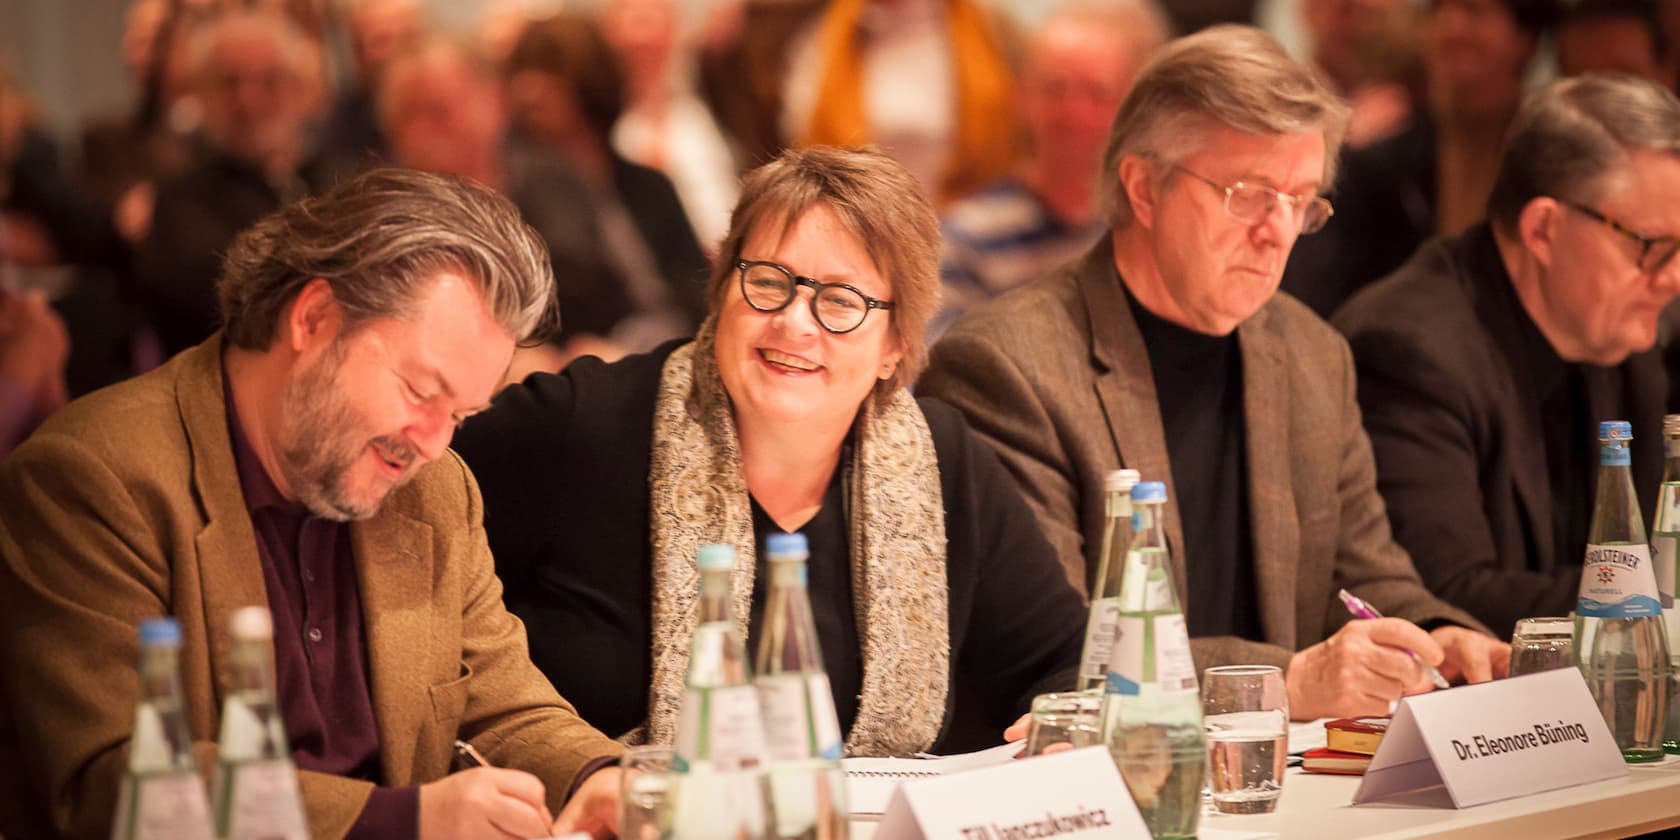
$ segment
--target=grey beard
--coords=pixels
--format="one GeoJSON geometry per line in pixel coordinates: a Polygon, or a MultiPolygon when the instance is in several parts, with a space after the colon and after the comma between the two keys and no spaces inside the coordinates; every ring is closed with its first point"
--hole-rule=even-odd
{"type": "Polygon", "coordinates": [[[369,518],[377,512],[378,503],[368,507],[360,506],[351,499],[343,483],[345,475],[359,456],[362,448],[348,437],[361,425],[337,386],[338,375],[344,356],[343,348],[335,345],[314,367],[287,384],[282,392],[280,407],[282,422],[278,451],[280,468],[301,504],[313,515],[328,520],[346,522],[369,518]]]}

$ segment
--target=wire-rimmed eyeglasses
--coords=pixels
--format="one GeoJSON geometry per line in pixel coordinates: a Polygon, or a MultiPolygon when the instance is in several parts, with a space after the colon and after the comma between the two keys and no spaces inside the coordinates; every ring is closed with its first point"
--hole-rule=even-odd
{"type": "Polygon", "coordinates": [[[801,276],[774,262],[742,260],[737,263],[743,297],[755,310],[768,313],[780,311],[794,301],[801,286],[811,288],[810,309],[818,324],[830,333],[841,334],[851,332],[861,326],[872,309],[890,310],[893,303],[871,297],[851,285],[839,283],[824,283],[809,277],[801,276]]]}
{"type": "Polygon", "coordinates": [[[1290,208],[1299,224],[1298,232],[1303,235],[1312,234],[1322,229],[1334,213],[1331,203],[1320,195],[1292,195],[1261,184],[1251,184],[1241,181],[1228,185],[1221,184],[1175,163],[1175,168],[1224,193],[1225,197],[1224,209],[1230,217],[1249,224],[1259,224],[1265,221],[1279,202],[1290,208]]]}
{"type": "Polygon", "coordinates": [[[1649,274],[1656,274],[1662,270],[1680,249],[1680,237],[1650,237],[1637,232],[1620,222],[1591,207],[1568,199],[1557,198],[1561,204],[1603,224],[1615,231],[1630,238],[1641,247],[1635,263],[1640,271],[1649,274]]]}

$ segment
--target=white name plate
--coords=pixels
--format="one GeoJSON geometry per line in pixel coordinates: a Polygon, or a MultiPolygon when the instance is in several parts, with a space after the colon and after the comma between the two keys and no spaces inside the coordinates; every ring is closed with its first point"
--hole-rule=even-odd
{"type": "Polygon", "coordinates": [[[1124,838],[1128,840],[1149,840],[1150,834],[1105,747],[1096,746],[1014,761],[998,766],[902,783],[893,795],[874,836],[880,840],[1028,840],[1032,838],[1124,838]]]}
{"type": "Polygon", "coordinates": [[[1403,698],[1353,799],[1356,804],[1381,800],[1402,793],[1443,786],[1457,809],[1622,776],[1628,769],[1577,668],[1560,669],[1403,698]]]}

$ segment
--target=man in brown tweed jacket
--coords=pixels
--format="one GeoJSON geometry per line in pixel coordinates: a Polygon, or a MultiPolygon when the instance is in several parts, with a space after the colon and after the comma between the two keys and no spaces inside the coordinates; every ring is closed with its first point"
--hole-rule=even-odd
{"type": "Polygon", "coordinates": [[[505,610],[484,534],[478,490],[463,462],[446,448],[458,421],[488,402],[519,341],[536,329],[550,306],[552,281],[543,247],[507,202],[455,178],[383,169],[270,215],[242,234],[228,254],[220,287],[225,330],[147,375],[88,396],[63,409],[0,466],[0,766],[0,832],[14,837],[108,837],[139,693],[136,626],[150,616],[173,615],[183,628],[182,681],[195,754],[210,767],[228,680],[229,614],[254,603],[272,612],[279,705],[313,837],[532,837],[577,828],[606,833],[616,808],[616,768],[589,774],[619,752],[619,746],[582,721],[529,661],[523,626],[505,610]],[[449,774],[456,738],[469,740],[495,766],[449,774]]]}
{"type": "Polygon", "coordinates": [[[954,403],[1004,457],[1077,586],[1087,586],[1102,542],[1104,473],[1124,465],[1169,485],[1167,531],[1197,666],[1269,662],[1286,668],[1291,714],[1297,718],[1382,713],[1404,692],[1429,690],[1429,682],[1405,648],[1454,678],[1481,681],[1502,674],[1509,651],[1466,614],[1432,596],[1390,535],[1354,393],[1354,375],[1346,343],[1303,305],[1275,291],[1295,237],[1324,225],[1331,212],[1325,199],[1347,110],[1315,77],[1256,29],[1220,26],[1170,44],[1141,75],[1116,119],[1103,166],[1113,232],[1083,259],[969,314],[937,346],[917,392],[954,403]],[[1343,586],[1390,614],[1386,620],[1353,622],[1335,597],[1343,586]]]}

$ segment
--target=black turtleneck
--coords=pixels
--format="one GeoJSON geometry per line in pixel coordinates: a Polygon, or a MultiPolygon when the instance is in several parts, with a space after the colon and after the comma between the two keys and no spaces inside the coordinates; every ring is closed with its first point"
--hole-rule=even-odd
{"type": "Polygon", "coordinates": [[[1249,513],[1241,355],[1236,334],[1214,336],[1196,332],[1162,319],[1141,305],[1122,281],[1122,285],[1146,348],[1154,381],[1176,496],[1168,501],[1177,507],[1182,524],[1187,626],[1191,637],[1233,636],[1251,639],[1263,638],[1257,607],[1249,513]]]}

